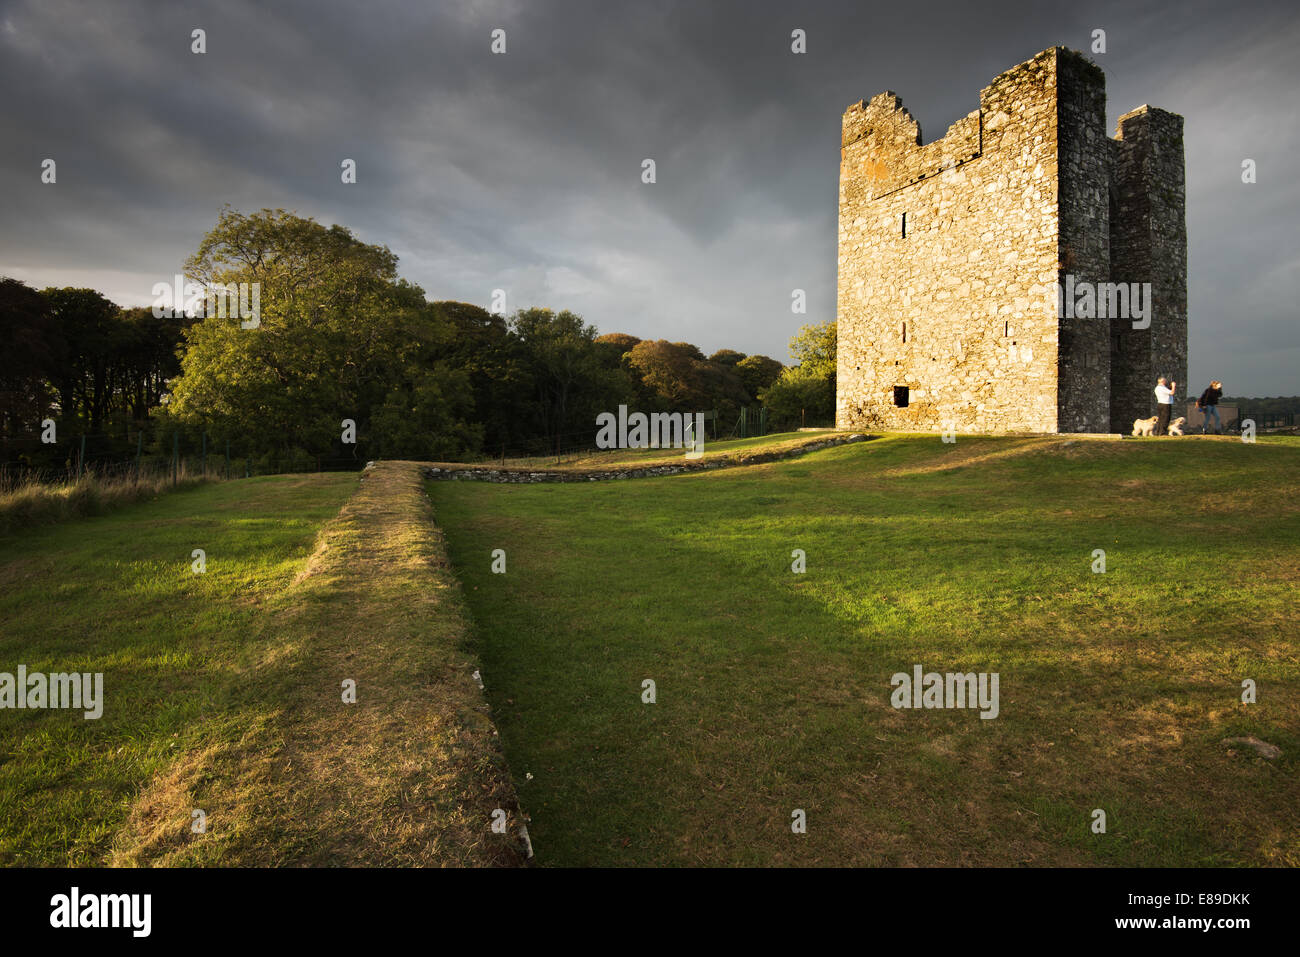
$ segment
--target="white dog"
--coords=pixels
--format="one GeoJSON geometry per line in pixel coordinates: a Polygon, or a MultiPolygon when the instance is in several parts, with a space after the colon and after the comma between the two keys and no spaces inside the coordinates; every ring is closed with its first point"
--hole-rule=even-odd
{"type": "Polygon", "coordinates": [[[1168,428],[1168,434],[1172,436],[1176,435],[1180,436],[1184,434],[1181,427],[1186,421],[1185,417],[1180,417],[1171,422],[1168,428]]]}
{"type": "Polygon", "coordinates": [[[1131,436],[1149,436],[1153,435],[1154,428],[1158,419],[1157,415],[1146,419],[1139,419],[1134,421],[1131,436]]]}

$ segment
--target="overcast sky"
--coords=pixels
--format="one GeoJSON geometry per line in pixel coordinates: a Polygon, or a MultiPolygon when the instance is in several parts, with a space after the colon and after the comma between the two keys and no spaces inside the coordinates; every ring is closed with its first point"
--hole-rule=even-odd
{"type": "Polygon", "coordinates": [[[228,202],[241,211],[280,206],[393,248],[402,274],[435,298],[489,304],[493,288],[506,289],[508,310],[530,305],[574,310],[601,329],[788,358],[787,341],[801,323],[834,318],[840,115],[849,104],[889,88],[899,94],[930,142],[978,104],[979,92],[996,74],[1055,44],[1089,52],[1093,29],[1106,30],[1107,51],[1092,57],[1107,73],[1109,130],[1118,115],[1146,102],[1186,117],[1191,387],[1221,377],[1229,394],[1300,394],[1298,98],[1300,20],[1291,3],[1009,3],[737,2],[563,2],[556,0],[215,2],[0,0],[0,273],[38,285],[91,286],[123,305],[148,305],[154,282],[169,281],[228,202]],[[794,288],[807,290],[808,315],[789,311],[794,288]],[[357,184],[340,183],[340,162],[357,161],[357,184]],[[1240,182],[1244,158],[1257,160],[1258,183],[1240,182]],[[789,52],[794,28],[807,32],[807,54],[789,52]],[[41,162],[57,161],[57,184],[41,184],[41,162]],[[505,29],[507,53],[491,54],[491,31],[505,29]],[[193,29],[206,30],[206,55],[191,53],[193,29]],[[646,157],[657,163],[657,184],[640,182],[646,157]]]}

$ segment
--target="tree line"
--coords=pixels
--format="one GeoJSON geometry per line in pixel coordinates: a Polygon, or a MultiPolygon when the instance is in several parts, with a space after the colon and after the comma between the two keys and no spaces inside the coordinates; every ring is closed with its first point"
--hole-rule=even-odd
{"type": "Polygon", "coordinates": [[[397,276],[397,257],[386,247],[363,243],[343,226],[327,226],[279,209],[242,214],[227,207],[185,265],[185,276],[197,291],[257,284],[257,314],[251,321],[228,310],[120,308],[92,289],[34,289],[14,279],[0,279],[0,326],[10,347],[0,355],[0,437],[4,461],[39,467],[61,464],[68,446],[34,442],[43,422],[53,422],[61,440],[81,434],[105,436],[127,455],[147,438],[150,452],[160,453],[179,435],[191,449],[201,433],[216,447],[230,440],[264,472],[308,468],[320,455],[363,462],[370,458],[460,459],[503,454],[537,454],[593,445],[596,415],[624,404],[643,411],[716,411],[725,431],[743,408],[762,402],[778,425],[829,424],[834,404],[834,324],[805,327],[791,345],[801,363],[789,368],[768,357],[724,349],[707,356],[692,343],[645,340],[624,333],[602,334],[573,312],[527,307],[507,317],[464,302],[429,301],[421,289],[397,276]]]}

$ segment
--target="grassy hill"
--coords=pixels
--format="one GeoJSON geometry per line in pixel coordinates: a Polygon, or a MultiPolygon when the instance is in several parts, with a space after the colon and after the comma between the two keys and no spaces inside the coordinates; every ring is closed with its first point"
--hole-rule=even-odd
{"type": "Polygon", "coordinates": [[[933,436],[894,436],[767,465],[662,479],[570,485],[427,484],[474,618],[489,698],[543,864],[1112,864],[1133,865],[1300,864],[1300,651],[1295,593],[1300,580],[1300,444],[1295,439],[1103,441],[1058,437],[968,438],[946,446],[933,436]],[[924,670],[1000,673],[1000,715],[983,721],[975,710],[896,710],[890,704],[892,674],[924,670]],[[1284,750],[1274,761],[1223,740],[1253,735],[1284,750]],[[1241,703],[1244,679],[1257,682],[1258,704],[1241,703]],[[491,552],[507,551],[507,573],[491,573],[491,552]],[[1106,811],[1107,833],[1092,833],[1093,810],[1106,811]],[[791,572],[793,550],[806,552],[807,573],[791,572]],[[790,830],[796,808],[807,814],[807,834],[790,830]],[[646,678],[656,682],[657,703],[641,700],[646,678]],[[1096,549],[1106,551],[1106,572],[1092,572],[1096,549]]]}

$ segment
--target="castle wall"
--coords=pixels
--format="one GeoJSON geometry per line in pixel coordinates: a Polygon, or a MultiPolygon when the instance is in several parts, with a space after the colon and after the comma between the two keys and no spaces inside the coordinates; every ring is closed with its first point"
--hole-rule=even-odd
{"type": "Polygon", "coordinates": [[[920,129],[892,92],[850,108],[843,118],[839,238],[837,425],[841,428],[982,431],[1055,431],[1057,422],[1056,323],[1044,306],[1057,276],[1058,244],[1056,212],[1056,55],[1050,51],[996,78],[981,94],[980,110],[959,121],[942,140],[919,147],[920,129]],[[894,386],[909,388],[907,408],[894,406],[894,386]]]}
{"type": "MultiPolygon", "coordinates": [[[[1058,113],[1057,142],[1059,169],[1059,274],[1063,288],[1071,275],[1076,283],[1102,284],[1110,281],[1110,217],[1109,202],[1110,156],[1106,131],[1106,98],[1103,72],[1081,56],[1067,51],[1059,51],[1057,98],[1058,113]]],[[[1110,322],[1106,319],[1063,315],[1057,309],[1059,377],[1057,397],[1057,432],[1110,432],[1110,322]]]]}
{"type": "Polygon", "coordinates": [[[980,94],[980,108],[955,123],[943,138],[922,146],[920,128],[892,91],[850,107],[843,116],[839,221],[837,427],[972,432],[1115,432],[1131,410],[1150,403],[1156,374],[1168,374],[1184,383],[1186,371],[1186,248],[1181,117],[1146,107],[1122,118],[1119,141],[1105,136],[1105,75],[1079,53],[1055,47],[1001,74],[980,94]],[[1127,319],[1059,315],[1054,292],[1068,281],[1078,283],[1151,282],[1156,303],[1150,332],[1139,333],[1127,319]]]}
{"type": "Polygon", "coordinates": [[[1148,417],[1156,412],[1153,390],[1158,376],[1178,381],[1178,399],[1188,399],[1185,180],[1181,116],[1144,106],[1119,118],[1117,139],[1109,141],[1113,175],[1112,200],[1116,213],[1111,222],[1112,272],[1116,281],[1152,283],[1152,312],[1149,330],[1133,329],[1130,322],[1111,322],[1111,431],[1129,432],[1135,419],[1148,417]]]}

